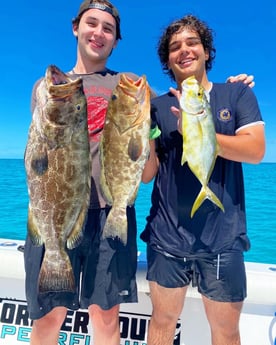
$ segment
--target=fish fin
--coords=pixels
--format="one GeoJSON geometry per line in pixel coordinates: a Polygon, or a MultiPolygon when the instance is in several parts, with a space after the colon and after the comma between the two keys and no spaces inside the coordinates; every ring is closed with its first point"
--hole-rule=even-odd
{"type": "Polygon", "coordinates": [[[181,165],[184,165],[187,161],[186,156],[185,158],[184,151],[182,154],[181,165]]]}
{"type": "Polygon", "coordinates": [[[33,171],[38,175],[43,175],[48,169],[48,157],[47,150],[44,144],[42,144],[40,148],[35,153],[32,157],[31,162],[31,166],[33,171]]]}
{"type": "Polygon", "coordinates": [[[81,242],[83,238],[83,229],[85,225],[85,223],[81,224],[82,223],[81,221],[79,225],[79,220],[77,220],[77,224],[75,224],[75,225],[67,240],[66,244],[68,249],[71,249],[69,250],[76,248],[81,242]]]}
{"type": "Polygon", "coordinates": [[[137,161],[140,156],[141,156],[142,152],[142,141],[140,136],[135,138],[132,136],[129,142],[128,147],[128,154],[131,160],[133,161],[137,161]]]}
{"type": "Polygon", "coordinates": [[[194,203],[191,212],[191,218],[193,217],[195,213],[201,205],[202,204],[204,200],[208,199],[214,203],[216,205],[224,212],[224,207],[221,202],[216,195],[212,192],[208,186],[203,186],[194,203]]]}
{"type": "Polygon", "coordinates": [[[105,225],[103,231],[103,238],[118,238],[125,245],[127,242],[127,236],[128,226],[126,212],[126,208],[124,207],[117,207],[113,205],[107,217],[105,225]]]}
{"type": "Polygon", "coordinates": [[[75,292],[75,281],[73,272],[70,260],[65,250],[62,254],[55,251],[52,257],[46,249],[41,267],[39,277],[39,293],[62,291],[66,291],[75,292]]]}
{"type": "Polygon", "coordinates": [[[28,215],[27,227],[29,236],[34,246],[40,246],[43,244],[43,240],[39,230],[35,221],[35,218],[32,212],[30,205],[29,204],[28,215]]]}
{"type": "Polygon", "coordinates": [[[79,215],[71,232],[67,239],[67,243],[66,241],[67,247],[68,249],[72,249],[78,246],[81,242],[83,238],[83,230],[85,226],[87,218],[87,207],[83,206],[83,207],[79,215]]]}
{"type": "Polygon", "coordinates": [[[102,168],[100,176],[100,188],[101,192],[108,204],[112,204],[113,200],[112,195],[106,181],[104,170],[104,165],[102,165],[102,168]]]}
{"type": "Polygon", "coordinates": [[[132,194],[132,197],[130,194],[128,201],[128,206],[132,206],[134,204],[138,194],[139,189],[139,185],[137,185],[137,186],[134,190],[132,194]]]}
{"type": "Polygon", "coordinates": [[[111,193],[106,180],[105,173],[104,154],[103,155],[104,150],[103,145],[103,136],[102,136],[100,144],[100,150],[99,148],[100,156],[101,171],[100,174],[100,189],[102,194],[104,198],[107,202],[108,204],[112,204],[113,200],[111,193]]]}
{"type": "Polygon", "coordinates": [[[74,226],[71,231],[67,239],[66,245],[67,244],[67,249],[72,249],[78,246],[82,240],[83,238],[83,231],[86,224],[88,213],[88,209],[90,201],[91,183],[91,175],[89,174],[86,187],[86,195],[84,199],[77,219],[74,226]]]}

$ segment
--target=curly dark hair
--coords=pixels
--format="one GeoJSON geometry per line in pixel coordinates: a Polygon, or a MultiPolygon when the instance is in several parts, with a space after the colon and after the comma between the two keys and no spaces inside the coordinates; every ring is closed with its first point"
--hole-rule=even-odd
{"type": "Polygon", "coordinates": [[[190,30],[194,31],[199,35],[200,39],[205,51],[209,52],[209,59],[205,62],[206,71],[211,70],[213,62],[215,58],[216,52],[213,41],[213,30],[203,21],[197,18],[196,16],[189,14],[180,19],[173,22],[165,29],[162,35],[159,40],[158,45],[158,53],[159,57],[164,73],[169,75],[172,80],[175,80],[174,74],[172,72],[168,67],[169,51],[169,44],[172,37],[175,33],[180,33],[183,29],[187,28],[190,30]]]}

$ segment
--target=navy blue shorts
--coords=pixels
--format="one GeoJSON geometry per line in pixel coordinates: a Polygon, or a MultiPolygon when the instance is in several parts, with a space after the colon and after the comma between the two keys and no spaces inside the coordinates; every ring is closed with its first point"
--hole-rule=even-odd
{"type": "Polygon", "coordinates": [[[212,300],[223,302],[239,302],[244,300],[246,296],[246,275],[244,261],[243,252],[235,250],[227,251],[217,255],[208,253],[200,253],[187,256],[182,258],[173,256],[165,252],[154,250],[149,244],[147,247],[147,257],[148,265],[147,280],[156,282],[160,285],[167,288],[174,288],[187,286],[192,282],[192,286],[197,286],[199,293],[212,300]]]}
{"type": "Polygon", "coordinates": [[[38,293],[38,279],[40,268],[44,253],[44,246],[34,246],[28,236],[25,245],[24,254],[26,277],[26,295],[29,314],[31,319],[39,319],[58,306],[63,306],[69,309],[75,310],[81,308],[87,308],[92,304],[97,304],[103,309],[107,310],[120,303],[128,303],[137,302],[136,269],[137,271],[137,244],[136,240],[137,230],[135,210],[134,207],[127,207],[128,223],[128,239],[126,247],[117,239],[101,239],[102,231],[109,209],[89,209],[87,221],[82,242],[77,248],[67,251],[71,261],[75,277],[76,289],[75,293],[69,292],[56,292],[38,293]]]}

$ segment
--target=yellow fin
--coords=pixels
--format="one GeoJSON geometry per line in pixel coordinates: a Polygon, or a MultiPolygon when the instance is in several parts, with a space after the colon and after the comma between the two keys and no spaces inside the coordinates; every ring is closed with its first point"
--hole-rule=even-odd
{"type": "Polygon", "coordinates": [[[224,212],[224,207],[221,202],[216,195],[212,192],[208,186],[202,186],[202,187],[193,205],[191,212],[191,218],[193,217],[195,213],[201,205],[202,204],[204,200],[208,199],[214,203],[216,205],[224,212]]]}
{"type": "Polygon", "coordinates": [[[184,153],[182,153],[181,165],[184,165],[186,163],[184,162],[188,162],[187,161],[185,157],[184,153]]]}

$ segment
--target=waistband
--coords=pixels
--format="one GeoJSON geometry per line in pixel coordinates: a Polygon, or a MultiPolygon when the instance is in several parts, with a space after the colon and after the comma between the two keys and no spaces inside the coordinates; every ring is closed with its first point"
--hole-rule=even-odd
{"type": "Polygon", "coordinates": [[[193,253],[189,253],[185,254],[182,256],[177,256],[170,253],[166,251],[161,247],[157,245],[153,245],[155,246],[151,246],[152,249],[167,257],[186,262],[187,261],[197,259],[214,259],[219,255],[222,253],[218,253],[202,252],[204,251],[193,253]]]}

